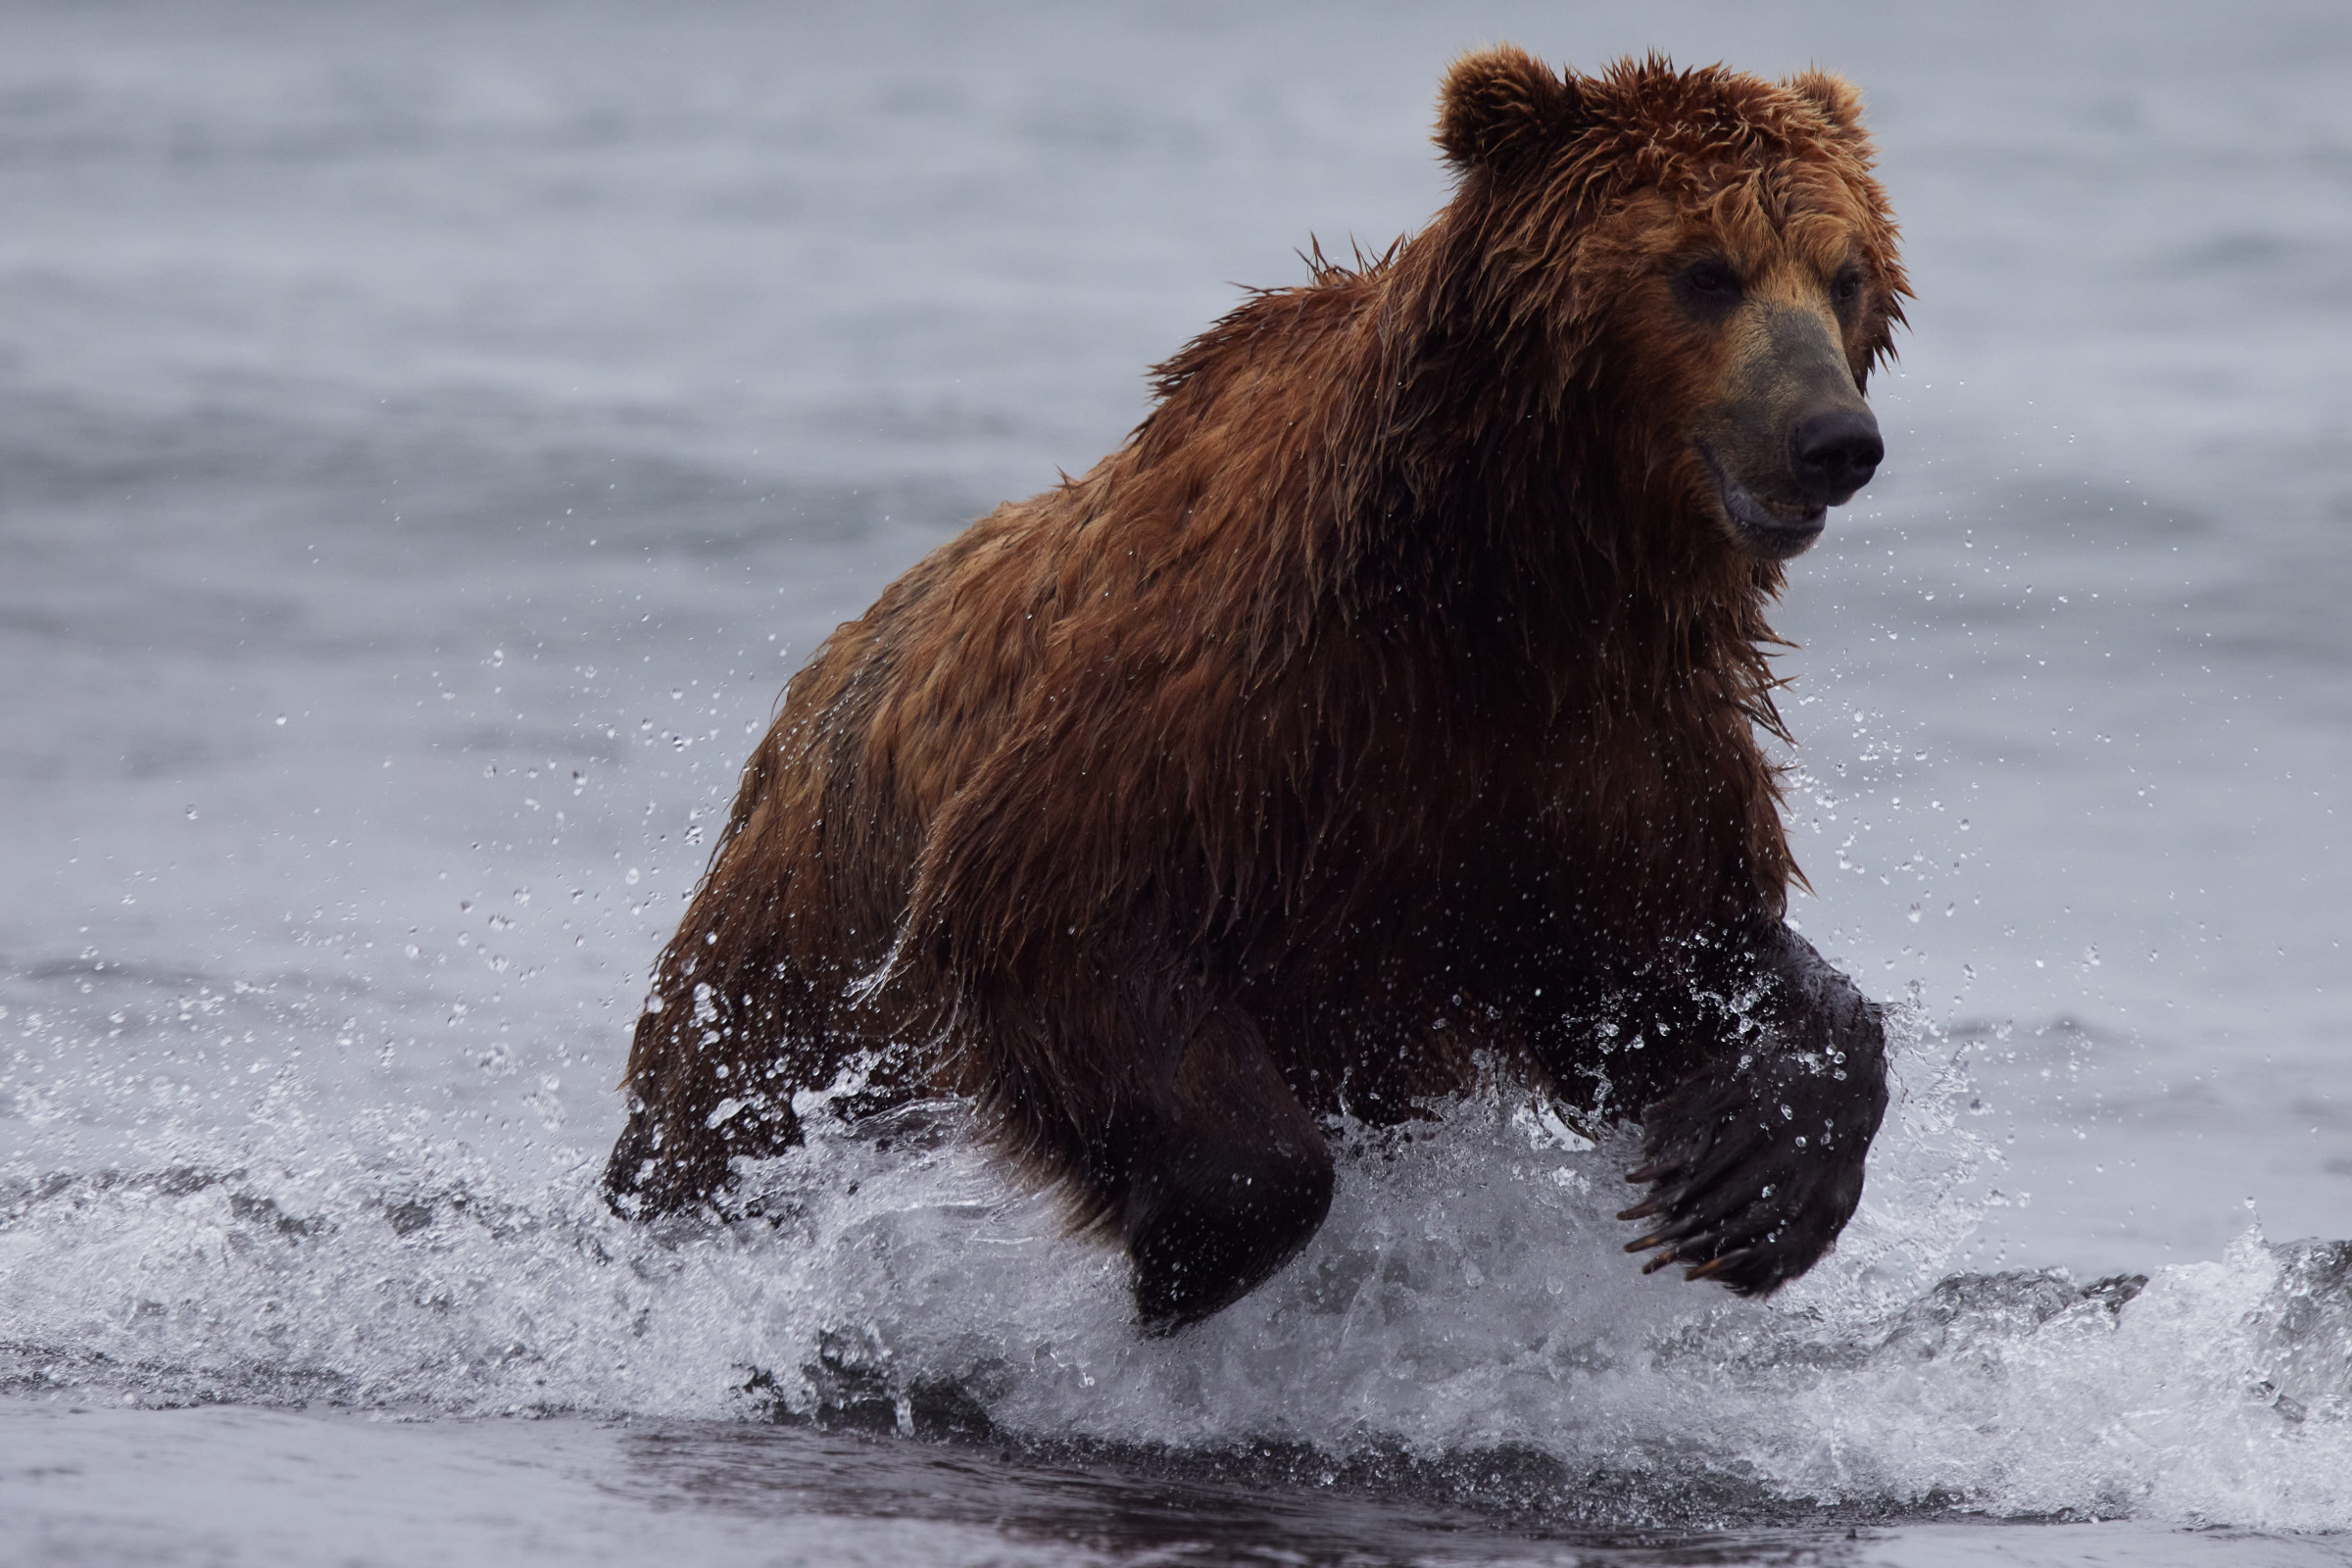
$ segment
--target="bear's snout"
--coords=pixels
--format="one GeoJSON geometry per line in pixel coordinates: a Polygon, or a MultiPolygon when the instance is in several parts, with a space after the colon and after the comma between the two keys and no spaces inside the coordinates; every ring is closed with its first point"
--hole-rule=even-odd
{"type": "Polygon", "coordinates": [[[1806,499],[1823,507],[1843,505],[1872,478],[1886,452],[1874,415],[1866,408],[1839,408],[1803,418],[1792,429],[1790,441],[1790,467],[1806,499]]]}
{"type": "Polygon", "coordinates": [[[1785,560],[1807,549],[1823,532],[1828,508],[1844,504],[1873,477],[1886,453],[1878,422],[1860,393],[1855,372],[1820,314],[1810,309],[1758,303],[1747,307],[1733,333],[1720,399],[1698,422],[1695,444],[1713,472],[1721,515],[1741,547],[1768,560],[1785,560]]]}

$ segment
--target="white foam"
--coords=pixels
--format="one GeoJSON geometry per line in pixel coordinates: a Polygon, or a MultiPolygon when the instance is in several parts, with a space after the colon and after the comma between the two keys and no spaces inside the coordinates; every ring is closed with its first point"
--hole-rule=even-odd
{"type": "Polygon", "coordinates": [[[19,1181],[0,1231],[0,1311],[18,1387],[99,1383],[144,1402],[308,1399],[455,1412],[553,1409],[717,1418],[881,1408],[907,1425],[943,1398],[1009,1433],[1195,1450],[1287,1442],[1341,1459],[1374,1450],[1431,1463],[1501,1448],[1666,1490],[1731,1482],[1772,1497],[2307,1529],[2352,1526],[2352,1427],[2343,1377],[2352,1329],[2345,1252],[2242,1239],[2224,1259],[2159,1270],[2141,1292],[2087,1293],[2061,1274],[1961,1275],[1935,1283],[1969,1225],[1978,1150],[1951,1113],[1960,1087],[1916,1029],[1898,1051],[1897,1104],[1875,1155],[1866,1206],[1832,1258],[1770,1303],[1744,1302],[1666,1274],[1644,1278],[1621,1251],[1624,1139],[1590,1145],[1505,1092],[1469,1097],[1402,1130],[1348,1133],[1331,1218],[1299,1260],[1234,1309],[1168,1341],[1137,1337],[1119,1255],[1064,1234],[1051,1199],[1010,1191],[948,1105],[852,1130],[817,1118],[808,1146],[752,1173],[765,1219],[639,1228],[605,1212],[587,1162],[532,1188],[497,1179],[460,1149],[381,1125],[333,1140],[277,1134],[303,1160],[270,1160],[267,1148],[160,1150],[141,1174],[19,1181]]]}

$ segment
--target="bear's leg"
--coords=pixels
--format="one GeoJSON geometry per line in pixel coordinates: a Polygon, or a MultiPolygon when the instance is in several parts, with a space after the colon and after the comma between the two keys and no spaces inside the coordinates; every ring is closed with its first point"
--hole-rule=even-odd
{"type": "Polygon", "coordinates": [[[1333,1188],[1333,1161],[1319,1130],[1284,1082],[1252,1025],[1234,1011],[1219,1009],[1194,1029],[1169,1083],[1137,1128],[1136,1147],[1128,1153],[1120,1225],[1137,1269],[1135,1291],[1141,1323],[1150,1333],[1166,1334],[1210,1315],[1250,1292],[1295,1256],[1318,1229],[1328,1209],[1333,1188]]]}
{"type": "Polygon", "coordinates": [[[641,1016],[632,1054],[628,1121],[611,1155],[604,1181],[609,1202],[624,1216],[643,1219],[700,1207],[718,1199],[728,1185],[734,1157],[770,1157],[801,1142],[801,1130],[790,1101],[791,1085],[760,1069],[757,1055],[718,1052],[699,1039],[699,1032],[678,1029],[679,1008],[669,1007],[641,1016]]]}
{"type": "Polygon", "coordinates": [[[1753,1030],[1727,1027],[1697,1071],[1646,1108],[1646,1163],[1628,1175],[1631,1181],[1656,1184],[1648,1198],[1619,1217],[1650,1221],[1628,1250],[1660,1250],[1644,1272],[1682,1261],[1690,1278],[1715,1278],[1740,1295],[1763,1296],[1809,1269],[1830,1248],[1859,1203],[1868,1150],[1888,1102],[1882,1011],[1799,937],[1777,922],[1756,932],[1732,960],[1726,989],[1748,993],[1753,1030]]]}

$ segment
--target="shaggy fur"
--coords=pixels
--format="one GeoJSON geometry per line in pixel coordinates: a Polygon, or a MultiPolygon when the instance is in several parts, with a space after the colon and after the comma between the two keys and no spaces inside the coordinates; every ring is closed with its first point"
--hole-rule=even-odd
{"type": "MultiPolygon", "coordinates": [[[[1145,1320],[1162,1328],[1213,1311],[1275,1269],[1320,1223],[1332,1177],[1318,1123],[1339,1110],[1387,1121],[1500,1063],[1590,1119],[1651,1112],[1652,1244],[1752,1291],[1803,1270],[1850,1213],[1884,1096],[1876,1014],[1780,923],[1793,868],[1759,730],[1779,738],[1764,612],[1784,568],[1726,515],[1714,429],[1758,428],[1781,361],[1756,310],[1822,322],[1854,407],[1906,290],[1853,90],[1818,73],[1782,83],[1651,60],[1565,76],[1507,47],[1462,59],[1446,77],[1437,142],[1459,174],[1455,196],[1425,229],[1354,270],[1314,257],[1308,284],[1256,294],[1157,371],[1157,406],[1125,444],[1081,478],[996,511],[913,567],[794,677],[682,926],[662,956],[627,1069],[631,1113],[608,1179],[625,1211],[673,1211],[718,1199],[733,1160],[797,1142],[792,1093],[863,1071],[868,1102],[947,1091],[983,1105],[1006,1154],[1136,1252],[1145,1320]],[[1711,321],[1675,270],[1701,254],[1733,270],[1740,309],[1711,321]],[[1796,1120],[1751,1111],[1796,1098],[1796,1120]]],[[[1775,480],[1750,464],[1738,476],[1769,504],[1775,480]]]]}

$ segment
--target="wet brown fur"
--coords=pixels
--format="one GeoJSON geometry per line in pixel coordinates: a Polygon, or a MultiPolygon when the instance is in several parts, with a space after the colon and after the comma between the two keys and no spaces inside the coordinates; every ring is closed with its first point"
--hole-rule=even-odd
{"type": "Polygon", "coordinates": [[[1574,1008],[1741,923],[1779,920],[1793,868],[1759,730],[1780,737],[1765,613],[1783,567],[1738,548],[1690,438],[1753,365],[1742,334],[1695,331],[1672,298],[1667,271],[1702,249],[1730,256],[1760,296],[1824,313],[1859,385],[1887,348],[1905,283],[1852,89],[1820,73],[1776,84],[1716,68],[1679,73],[1658,58],[1565,77],[1506,47],[1463,58],[1447,76],[1438,136],[1459,187],[1428,227],[1352,270],[1315,257],[1309,283],[1256,294],[1157,370],[1158,404],[1126,443],[1080,478],[996,511],[925,559],[817,651],[750,762],[725,835],[658,973],[627,1067],[633,1113],[610,1178],[624,1206],[674,1210],[719,1194],[732,1156],[769,1154],[798,1139],[789,1097],[858,1065],[880,1098],[944,1091],[976,1099],[1013,1160],[1070,1194],[1083,1218],[1115,1226],[1175,1124],[1297,1143],[1336,1109],[1388,1120],[1501,1060],[1592,1113],[1629,1113],[1692,1066],[1663,1046],[1609,1077],[1574,1008]],[[1825,280],[1857,266],[1867,282],[1859,309],[1833,311],[1825,280]]]}

